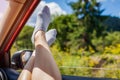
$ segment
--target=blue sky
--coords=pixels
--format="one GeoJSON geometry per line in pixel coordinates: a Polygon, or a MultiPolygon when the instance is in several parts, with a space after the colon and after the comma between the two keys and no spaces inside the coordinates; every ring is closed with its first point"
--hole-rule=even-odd
{"type": "Polygon", "coordinates": [[[66,4],[69,3],[71,1],[78,1],[76,0],[43,0],[47,2],[47,3],[52,2],[54,2],[58,4],[62,9],[68,13],[72,13],[72,11],[71,7],[66,4]]]}
{"type": "Polygon", "coordinates": [[[104,14],[109,15],[120,17],[120,0],[106,0],[100,3],[102,3],[102,8],[104,8],[105,9],[104,14]]]}
{"type": "MultiPolygon", "coordinates": [[[[31,17],[28,21],[28,24],[32,26],[34,26],[34,25],[36,21],[36,16],[42,6],[47,5],[48,5],[48,6],[50,9],[51,14],[53,15],[58,14],[56,15],[67,14],[71,14],[72,12],[72,11],[71,7],[66,4],[72,1],[78,1],[76,0],[42,0],[40,4],[39,4],[37,8],[31,17]]],[[[115,16],[120,18],[120,7],[119,3],[120,5],[120,0],[97,0],[100,1],[102,5],[101,8],[101,9],[105,9],[105,12],[104,10],[103,15],[108,15],[115,16]]],[[[0,0],[0,22],[2,19],[2,17],[5,11],[7,6],[8,6],[8,1],[6,0],[0,0]]]]}
{"type": "MultiPolygon", "coordinates": [[[[100,1],[102,5],[101,8],[104,9],[106,10],[102,13],[105,15],[108,15],[120,17],[120,0],[97,0],[100,1]]],[[[67,5],[67,2],[74,1],[78,1],[76,0],[44,0],[48,3],[49,2],[55,2],[64,10],[68,13],[71,13],[72,11],[70,7],[70,6],[67,5]]]]}
{"type": "MultiPolygon", "coordinates": [[[[120,17],[120,7],[119,3],[120,5],[120,0],[97,0],[100,1],[102,4],[102,9],[106,9],[105,10],[103,13],[103,14],[108,15],[110,15],[120,17]]],[[[56,3],[67,13],[72,13],[72,8],[71,10],[70,6],[67,5],[68,2],[73,1],[78,1],[76,0],[42,0],[45,1],[47,3],[55,2],[56,3]]],[[[1,0],[0,5],[0,16],[2,11],[3,12],[5,9],[4,8],[6,7],[6,3],[7,1],[5,0],[1,0]],[[6,1],[6,2],[5,2],[5,1],[6,1]]]]}

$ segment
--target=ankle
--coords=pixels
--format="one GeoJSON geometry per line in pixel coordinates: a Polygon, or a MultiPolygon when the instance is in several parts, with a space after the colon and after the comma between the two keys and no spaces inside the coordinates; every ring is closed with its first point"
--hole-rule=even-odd
{"type": "Polygon", "coordinates": [[[34,39],[36,42],[38,40],[39,41],[43,38],[45,38],[45,32],[40,30],[36,32],[34,39]]]}
{"type": "Polygon", "coordinates": [[[43,44],[45,41],[46,43],[45,32],[40,30],[41,31],[36,32],[34,40],[35,44],[36,45],[43,44]]]}

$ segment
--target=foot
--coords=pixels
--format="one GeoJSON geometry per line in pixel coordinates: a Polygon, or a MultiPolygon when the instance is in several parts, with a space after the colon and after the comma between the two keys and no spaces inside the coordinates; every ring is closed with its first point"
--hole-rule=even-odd
{"type": "Polygon", "coordinates": [[[47,31],[45,35],[46,39],[47,42],[49,46],[53,43],[56,39],[57,32],[56,29],[52,29],[48,31],[48,33],[47,31]]]}
{"type": "Polygon", "coordinates": [[[31,41],[33,42],[31,43],[34,43],[34,39],[36,32],[38,32],[40,30],[45,32],[46,31],[47,31],[48,26],[50,22],[50,11],[48,7],[46,6],[44,7],[43,8],[38,14],[36,24],[34,31],[32,35],[31,41]]]}

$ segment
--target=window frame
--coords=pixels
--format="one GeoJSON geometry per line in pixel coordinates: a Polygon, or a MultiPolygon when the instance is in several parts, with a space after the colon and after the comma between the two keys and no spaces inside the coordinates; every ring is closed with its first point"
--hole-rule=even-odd
{"type": "Polygon", "coordinates": [[[0,27],[4,28],[3,29],[3,32],[6,32],[2,34],[4,36],[1,36],[0,47],[0,66],[3,67],[1,66],[6,67],[4,66],[9,67],[10,67],[10,62],[11,64],[10,57],[10,49],[16,38],[22,29],[29,18],[37,6],[41,0],[22,0],[24,3],[19,2],[15,0],[9,0],[9,3],[12,7],[12,8],[8,10],[7,14],[5,16],[5,18],[1,24],[3,24],[0,27]],[[13,5],[15,8],[15,6],[18,7],[17,9],[13,8],[13,5]],[[13,18],[11,19],[10,17],[12,16],[13,18]],[[15,13],[13,16],[12,13],[15,13]],[[6,16],[7,15],[7,18],[6,16]]]}

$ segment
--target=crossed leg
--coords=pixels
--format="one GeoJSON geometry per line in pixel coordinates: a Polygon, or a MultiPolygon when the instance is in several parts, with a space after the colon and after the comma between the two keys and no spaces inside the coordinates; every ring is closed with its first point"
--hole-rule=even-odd
{"type": "Polygon", "coordinates": [[[61,76],[58,68],[55,62],[51,52],[45,38],[45,37],[44,33],[45,34],[43,31],[39,31],[36,33],[35,40],[35,49],[36,53],[35,54],[36,56],[33,70],[32,75],[33,73],[32,78],[32,80],[61,80],[61,76]],[[40,36],[41,35],[41,37],[37,37],[40,36]],[[38,63],[39,61],[39,65],[38,63]]]}
{"type": "Polygon", "coordinates": [[[20,77],[19,75],[19,80],[61,80],[61,76],[58,68],[55,62],[51,52],[48,45],[46,41],[45,34],[46,33],[42,31],[38,31],[35,36],[35,50],[30,59],[27,63],[26,65],[21,73],[20,77]]]}
{"type": "Polygon", "coordinates": [[[35,50],[32,55],[31,57],[24,68],[19,77],[18,80],[61,80],[61,75],[57,66],[55,62],[51,52],[47,43],[45,36],[45,30],[42,30],[44,28],[39,29],[34,35],[34,40],[35,50]]]}

